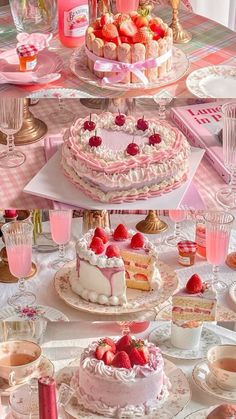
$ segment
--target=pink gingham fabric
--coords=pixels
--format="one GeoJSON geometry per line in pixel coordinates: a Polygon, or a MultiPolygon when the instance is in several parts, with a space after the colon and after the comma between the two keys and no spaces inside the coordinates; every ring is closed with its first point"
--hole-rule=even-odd
{"type": "Polygon", "coordinates": [[[197,245],[197,243],[196,242],[188,241],[190,240],[187,240],[179,242],[177,246],[178,246],[178,250],[181,252],[188,253],[196,253],[197,245]]]}
{"type": "Polygon", "coordinates": [[[22,44],[17,47],[17,52],[19,56],[24,57],[30,57],[34,56],[38,53],[38,49],[33,45],[28,45],[22,44]]]}

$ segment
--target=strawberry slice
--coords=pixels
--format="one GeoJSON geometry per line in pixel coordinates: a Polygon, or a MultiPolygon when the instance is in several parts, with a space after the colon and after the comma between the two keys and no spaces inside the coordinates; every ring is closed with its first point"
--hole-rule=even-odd
{"type": "Polygon", "coordinates": [[[147,27],[140,27],[137,32],[133,37],[133,42],[136,43],[142,43],[146,44],[148,41],[153,39],[153,32],[147,27]]]}
{"type": "Polygon", "coordinates": [[[130,246],[131,246],[132,249],[142,249],[144,246],[144,236],[140,233],[139,232],[137,233],[132,237],[130,246]]]}
{"type": "Polygon", "coordinates": [[[118,351],[125,351],[128,355],[133,347],[131,347],[132,339],[130,335],[123,335],[116,343],[117,352],[118,351]]]}
{"type": "Polygon", "coordinates": [[[108,337],[106,337],[99,342],[107,344],[111,347],[111,351],[115,353],[116,351],[116,345],[114,341],[110,338],[108,337]]]}
{"type": "Polygon", "coordinates": [[[187,293],[191,294],[195,294],[201,292],[203,289],[203,284],[201,279],[197,274],[193,274],[189,280],[188,281],[186,285],[186,289],[187,293]]]}
{"type": "Polygon", "coordinates": [[[134,364],[141,365],[146,365],[144,364],[148,363],[149,359],[150,356],[149,351],[143,340],[136,340],[138,341],[133,340],[132,343],[133,350],[130,352],[130,358],[132,365],[134,364]]]}
{"type": "Polygon", "coordinates": [[[96,349],[95,354],[96,359],[101,360],[102,360],[103,357],[106,352],[111,350],[111,349],[110,345],[103,343],[105,344],[102,344],[98,345],[96,349]]]}
{"type": "Polygon", "coordinates": [[[109,258],[114,258],[112,257],[120,258],[120,250],[118,246],[114,245],[109,245],[106,250],[106,256],[109,258]]]}
{"type": "Polygon", "coordinates": [[[131,368],[131,364],[129,356],[126,352],[122,351],[119,351],[115,356],[112,362],[112,366],[116,367],[117,368],[124,368],[129,369],[131,368]]]}
{"type": "Polygon", "coordinates": [[[103,37],[102,30],[100,29],[95,29],[93,33],[96,38],[103,39],[103,37]]]}
{"type": "Polygon", "coordinates": [[[102,240],[104,244],[107,243],[108,239],[108,237],[103,228],[99,227],[98,226],[95,230],[94,235],[94,237],[98,237],[102,240]]]}
{"type": "Polygon", "coordinates": [[[157,39],[163,38],[165,36],[165,32],[163,28],[162,29],[156,21],[152,21],[149,26],[152,32],[154,32],[156,38],[157,37],[159,38],[157,39]]]}
{"type": "Polygon", "coordinates": [[[149,21],[147,17],[145,16],[140,15],[136,16],[133,20],[137,28],[146,27],[150,26],[149,25],[149,21]]]}
{"type": "Polygon", "coordinates": [[[127,19],[120,23],[119,31],[121,35],[123,35],[127,37],[132,37],[136,34],[138,30],[135,24],[131,19],[127,19]]]}
{"type": "Polygon", "coordinates": [[[90,249],[96,254],[100,254],[104,252],[105,248],[104,244],[101,238],[97,237],[93,237],[93,238],[90,245],[90,249]]]}
{"type": "Polygon", "coordinates": [[[115,356],[115,355],[112,351],[108,351],[104,353],[102,360],[104,361],[105,365],[111,365],[115,356]]]}
{"type": "Polygon", "coordinates": [[[114,240],[119,241],[126,240],[128,237],[128,231],[127,229],[123,224],[119,224],[116,228],[113,235],[114,240]]]}
{"type": "Polygon", "coordinates": [[[119,34],[116,26],[112,23],[105,25],[104,26],[102,30],[102,34],[105,40],[111,40],[115,39],[119,37],[119,34]]]}
{"type": "Polygon", "coordinates": [[[139,351],[134,347],[131,351],[129,357],[130,357],[130,361],[132,366],[137,365],[145,365],[146,363],[139,351]]]}
{"type": "Polygon", "coordinates": [[[120,36],[120,39],[122,43],[126,43],[131,45],[133,42],[131,37],[124,36],[120,36]]]}
{"type": "Polygon", "coordinates": [[[109,13],[105,13],[105,14],[101,16],[100,21],[101,26],[104,26],[111,23],[114,23],[114,19],[113,15],[109,13]]]}

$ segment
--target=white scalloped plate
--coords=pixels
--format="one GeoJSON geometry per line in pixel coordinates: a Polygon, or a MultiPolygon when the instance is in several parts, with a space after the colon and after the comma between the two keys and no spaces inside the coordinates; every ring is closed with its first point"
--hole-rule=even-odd
{"type": "Polygon", "coordinates": [[[93,73],[91,73],[87,66],[87,59],[85,51],[85,47],[84,46],[75,50],[71,57],[70,62],[70,67],[73,73],[83,82],[96,87],[104,89],[123,91],[130,90],[138,89],[145,90],[157,88],[168,85],[177,81],[183,77],[187,73],[189,66],[189,61],[187,57],[183,51],[175,47],[173,49],[173,65],[171,70],[168,75],[160,79],[153,83],[149,83],[146,87],[141,83],[131,83],[127,84],[121,83],[117,83],[110,85],[105,85],[105,86],[101,84],[101,79],[97,78],[93,73]]]}
{"type": "Polygon", "coordinates": [[[201,409],[192,413],[185,417],[185,419],[206,419],[208,414],[217,407],[217,405],[209,408],[201,409]]]}
{"type": "Polygon", "coordinates": [[[67,264],[56,273],[54,280],[55,289],[60,298],[68,305],[78,310],[89,312],[94,314],[113,315],[119,315],[138,312],[151,309],[152,308],[159,305],[168,299],[175,292],[178,287],[178,281],[177,274],[168,266],[159,260],[158,265],[162,279],[162,285],[158,290],[149,292],[130,289],[127,289],[127,295],[128,303],[123,306],[106,306],[84,300],[78,295],[72,291],[70,283],[70,276],[73,269],[75,269],[75,260],[67,264]]]}
{"type": "Polygon", "coordinates": [[[236,282],[233,282],[229,288],[229,294],[233,302],[236,304],[236,282]]]}
{"type": "Polygon", "coordinates": [[[220,65],[222,66],[212,66],[204,67],[200,69],[194,71],[188,76],[186,81],[186,85],[189,91],[196,96],[200,98],[236,98],[236,67],[234,66],[220,65]]]}
{"type": "Polygon", "coordinates": [[[63,88],[52,88],[50,89],[44,89],[38,90],[34,93],[30,93],[27,97],[33,99],[47,98],[66,99],[72,99],[79,98],[77,99],[86,98],[94,98],[94,95],[92,95],[86,92],[75,89],[63,88]]]}
{"type": "Polygon", "coordinates": [[[34,307],[35,311],[34,317],[18,312],[15,308],[8,306],[7,306],[0,310],[0,320],[17,320],[15,319],[23,320],[25,319],[30,320],[42,317],[49,321],[59,322],[61,321],[65,321],[65,322],[69,321],[68,317],[58,310],[54,308],[41,305],[36,305],[38,306],[31,306],[34,307]]]}

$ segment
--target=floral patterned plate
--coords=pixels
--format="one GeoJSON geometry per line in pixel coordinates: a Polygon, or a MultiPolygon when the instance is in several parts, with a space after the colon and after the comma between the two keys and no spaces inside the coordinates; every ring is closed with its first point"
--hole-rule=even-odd
{"type": "MultiPolygon", "coordinates": [[[[42,356],[41,359],[40,363],[36,370],[30,377],[31,378],[43,376],[48,376],[46,375],[53,376],[54,374],[54,366],[50,360],[44,356],[42,356]]],[[[5,396],[7,397],[18,388],[23,384],[21,384],[10,387],[9,386],[7,382],[1,378],[0,379],[0,394],[3,398],[5,396]]]]}
{"type": "Polygon", "coordinates": [[[42,317],[49,321],[58,321],[56,322],[65,321],[70,321],[63,313],[58,310],[50,307],[39,305],[37,306],[31,306],[18,309],[8,306],[0,310],[0,320],[35,320],[42,317]]]}
{"type": "MultiPolygon", "coordinates": [[[[138,89],[144,90],[156,88],[168,85],[179,80],[185,75],[188,70],[189,66],[189,61],[187,57],[183,51],[175,47],[173,49],[173,65],[171,70],[168,75],[160,79],[155,82],[151,83],[144,87],[143,83],[131,83],[127,84],[121,83],[117,83],[110,85],[102,85],[102,89],[116,90],[120,91],[138,89]]],[[[87,58],[85,53],[85,49],[86,48],[82,47],[75,50],[71,57],[70,62],[70,67],[73,73],[82,81],[90,85],[97,87],[101,87],[101,80],[91,73],[87,67],[87,58]]]]}
{"type": "Polygon", "coordinates": [[[75,260],[67,264],[55,274],[54,284],[56,291],[60,298],[67,304],[75,309],[93,313],[93,314],[116,315],[139,312],[150,309],[166,301],[175,292],[178,287],[178,279],[176,273],[168,266],[159,260],[158,265],[162,279],[162,285],[158,290],[150,292],[130,289],[127,290],[127,304],[123,306],[106,306],[84,300],[78,295],[72,291],[70,283],[70,278],[75,268],[75,260]]]}
{"type": "Polygon", "coordinates": [[[27,97],[31,99],[50,98],[62,99],[69,98],[73,99],[77,98],[81,99],[82,98],[93,98],[94,96],[88,93],[78,90],[74,89],[62,88],[54,88],[50,89],[44,89],[38,90],[34,93],[30,93],[27,97]]]}
{"type": "MultiPolygon", "coordinates": [[[[191,399],[191,392],[188,380],[180,368],[176,367],[171,361],[165,359],[165,371],[171,382],[171,389],[169,393],[168,399],[164,402],[160,408],[160,416],[158,415],[161,419],[171,419],[184,409],[191,399]]],[[[74,396],[66,407],[66,412],[76,419],[108,419],[106,417],[96,414],[90,412],[79,405],[77,400],[74,396]]],[[[62,383],[69,385],[72,377],[75,367],[79,365],[79,357],[78,359],[62,370],[57,374],[56,379],[58,387],[62,383]]],[[[157,419],[157,413],[143,416],[142,419],[157,419]]],[[[83,340],[83,346],[86,347],[96,339],[93,338],[91,339],[83,340]]]]}
{"type": "Polygon", "coordinates": [[[236,98],[236,66],[231,66],[222,65],[218,66],[212,66],[206,67],[193,71],[188,77],[186,81],[187,88],[191,93],[200,98],[236,98]]]}
{"type": "Polygon", "coordinates": [[[192,413],[185,417],[185,419],[206,419],[207,415],[218,406],[212,406],[212,407],[205,409],[201,409],[192,413]]]}
{"type": "Polygon", "coordinates": [[[220,344],[221,340],[216,334],[207,328],[203,327],[200,344],[198,348],[191,350],[185,350],[174,347],[171,343],[170,337],[171,335],[171,324],[167,323],[159,326],[150,333],[148,340],[152,342],[159,347],[164,355],[169,356],[174,358],[185,359],[198,359],[205,358],[208,350],[211,346],[220,344]]]}
{"type": "Polygon", "coordinates": [[[213,376],[210,372],[206,361],[200,361],[194,368],[192,373],[192,377],[194,382],[198,388],[199,388],[210,395],[227,402],[236,403],[236,390],[232,391],[230,391],[224,390],[217,386],[217,385],[213,376]]]}
{"type": "Polygon", "coordinates": [[[235,282],[233,283],[232,283],[229,289],[229,294],[234,303],[236,304],[236,282],[235,282]]]}

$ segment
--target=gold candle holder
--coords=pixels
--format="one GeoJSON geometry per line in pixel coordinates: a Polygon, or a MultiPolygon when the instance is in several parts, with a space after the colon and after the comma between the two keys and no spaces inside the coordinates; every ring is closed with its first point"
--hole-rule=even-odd
{"type": "Polygon", "coordinates": [[[174,43],[180,44],[187,43],[192,40],[192,34],[185,30],[183,28],[179,20],[179,10],[180,0],[170,0],[172,5],[173,13],[172,23],[170,25],[173,31],[173,37],[174,43]]]}
{"type": "MultiPolygon", "coordinates": [[[[34,117],[34,115],[30,112],[29,107],[30,103],[30,99],[24,99],[24,112],[22,128],[20,130],[14,137],[14,142],[16,146],[19,146],[33,143],[38,141],[42,139],[46,134],[48,129],[46,124],[42,121],[34,117]]],[[[6,145],[7,143],[6,139],[6,135],[0,132],[0,143],[6,145]]]]}
{"type": "Polygon", "coordinates": [[[159,218],[155,210],[149,210],[147,217],[136,225],[136,229],[141,232],[145,234],[158,234],[163,232],[167,230],[169,225],[159,218]]]}
{"type": "Polygon", "coordinates": [[[233,270],[236,270],[236,252],[234,252],[230,253],[227,257],[226,262],[227,266],[233,270]]]}

